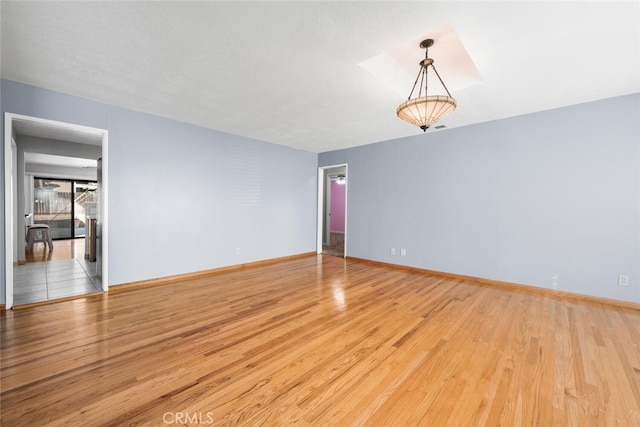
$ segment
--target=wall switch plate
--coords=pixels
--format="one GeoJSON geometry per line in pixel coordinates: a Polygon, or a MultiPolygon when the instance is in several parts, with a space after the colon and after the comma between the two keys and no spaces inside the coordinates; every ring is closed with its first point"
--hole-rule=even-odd
{"type": "Polygon", "coordinates": [[[391,255],[395,255],[396,253],[396,252],[395,248],[391,248],[390,251],[391,255]]]}
{"type": "Polygon", "coordinates": [[[620,286],[628,286],[629,278],[627,275],[619,275],[618,278],[617,284],[620,286]]]}
{"type": "Polygon", "coordinates": [[[406,250],[405,248],[401,248],[401,256],[406,256],[406,250]]]}

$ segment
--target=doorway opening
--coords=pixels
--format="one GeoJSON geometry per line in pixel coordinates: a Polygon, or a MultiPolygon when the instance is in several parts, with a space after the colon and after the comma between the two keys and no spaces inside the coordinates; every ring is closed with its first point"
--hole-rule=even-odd
{"type": "MultiPolygon", "coordinates": [[[[95,198],[96,234],[98,260],[91,267],[92,271],[84,271],[93,286],[92,291],[108,291],[108,131],[100,129],[5,112],[4,150],[5,154],[5,235],[4,285],[3,292],[6,309],[13,308],[16,280],[21,279],[20,285],[25,287],[24,277],[17,277],[16,274],[29,276],[26,283],[35,287],[43,274],[50,283],[52,278],[68,280],[60,270],[67,270],[71,275],[67,288],[79,288],[77,283],[71,283],[84,267],[75,265],[63,266],[53,266],[52,253],[57,257],[58,253],[50,248],[41,248],[47,253],[41,263],[42,269],[33,267],[31,272],[13,271],[27,265],[26,252],[26,234],[37,213],[56,218],[47,218],[55,223],[49,224],[44,217],[36,221],[48,227],[48,231],[62,233],[56,238],[69,239],[87,232],[86,223],[79,218],[82,209],[90,202],[87,198],[95,198]],[[44,190],[55,185],[68,187],[68,200],[51,200],[52,204],[70,203],[67,209],[52,213],[38,212],[36,192],[44,200],[44,190]],[[88,178],[87,166],[82,163],[89,159],[94,162],[93,173],[98,178],[88,178]],[[36,190],[36,181],[43,184],[36,190]]],[[[73,240],[58,240],[53,247],[60,249],[66,248],[63,242],[73,242],[73,240]]],[[[68,248],[72,253],[77,251],[82,238],[68,248]]],[[[79,294],[72,290],[71,295],[49,296],[41,300],[47,300],[79,294]]]]}
{"type": "Polygon", "coordinates": [[[346,247],[347,243],[347,164],[322,167],[318,169],[318,220],[317,253],[346,258],[347,251],[346,247]]]}

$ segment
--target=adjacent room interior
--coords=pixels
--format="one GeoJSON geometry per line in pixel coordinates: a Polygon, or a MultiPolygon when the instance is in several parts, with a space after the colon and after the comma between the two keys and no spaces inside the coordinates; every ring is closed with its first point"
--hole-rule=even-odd
{"type": "Polygon", "coordinates": [[[321,197],[318,202],[321,209],[319,209],[319,217],[321,221],[318,226],[321,236],[318,240],[322,240],[322,254],[340,257],[345,257],[346,227],[346,210],[347,166],[345,165],[332,167],[320,168],[322,179],[318,179],[320,185],[321,180],[323,185],[319,186],[318,192],[321,197]]]}
{"type": "Polygon", "coordinates": [[[99,206],[99,175],[102,152],[102,138],[98,135],[92,135],[25,118],[10,119],[12,139],[11,151],[16,160],[15,172],[4,179],[15,179],[16,185],[13,197],[16,214],[13,218],[12,225],[17,237],[12,243],[13,280],[6,283],[12,286],[13,304],[20,305],[48,301],[102,291],[99,252],[96,235],[99,206]],[[23,239],[26,244],[18,245],[23,239]]]}
{"type": "MultiPolygon", "coordinates": [[[[14,287],[14,305],[20,305],[102,291],[102,287],[96,266],[95,229],[97,190],[97,181],[78,180],[65,178],[47,178],[28,174],[29,178],[25,183],[25,191],[28,195],[29,213],[25,214],[27,242],[24,262],[13,267],[14,287]],[[46,226],[47,237],[41,235],[42,225],[46,226]]],[[[62,158],[61,161],[67,162],[69,158],[62,158]]],[[[26,166],[33,164],[26,160],[26,166]]],[[[82,166],[87,168],[96,166],[82,166]]]]}
{"type": "Polygon", "coordinates": [[[50,2],[1,1],[1,41],[2,226],[0,253],[0,407],[3,425],[103,425],[639,425],[640,414],[640,3],[632,2],[50,2]]]}

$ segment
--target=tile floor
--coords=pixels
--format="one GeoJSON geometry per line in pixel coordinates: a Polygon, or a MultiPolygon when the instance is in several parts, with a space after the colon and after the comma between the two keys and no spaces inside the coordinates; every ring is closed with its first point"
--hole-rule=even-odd
{"type": "Polygon", "coordinates": [[[96,264],[82,258],[73,258],[69,259],[54,260],[43,262],[36,262],[14,267],[14,305],[18,305],[62,298],[89,293],[102,291],[102,285],[96,271],[96,264]]]}

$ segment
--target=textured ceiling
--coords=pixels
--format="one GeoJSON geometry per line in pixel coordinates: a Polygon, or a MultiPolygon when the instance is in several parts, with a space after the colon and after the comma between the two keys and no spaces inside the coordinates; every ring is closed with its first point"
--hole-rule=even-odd
{"type": "MultiPolygon", "coordinates": [[[[232,133],[314,152],[321,152],[418,134],[420,130],[395,117],[395,108],[404,98],[357,64],[445,26],[454,29],[482,80],[477,84],[452,91],[459,108],[440,123],[450,128],[631,93],[640,92],[640,2],[592,2],[269,2],[0,2],[2,46],[1,73],[3,78],[232,133]]],[[[449,75],[447,49],[436,50],[438,39],[432,55],[446,84],[449,75]]],[[[416,67],[424,53],[415,45],[416,67]]]]}

